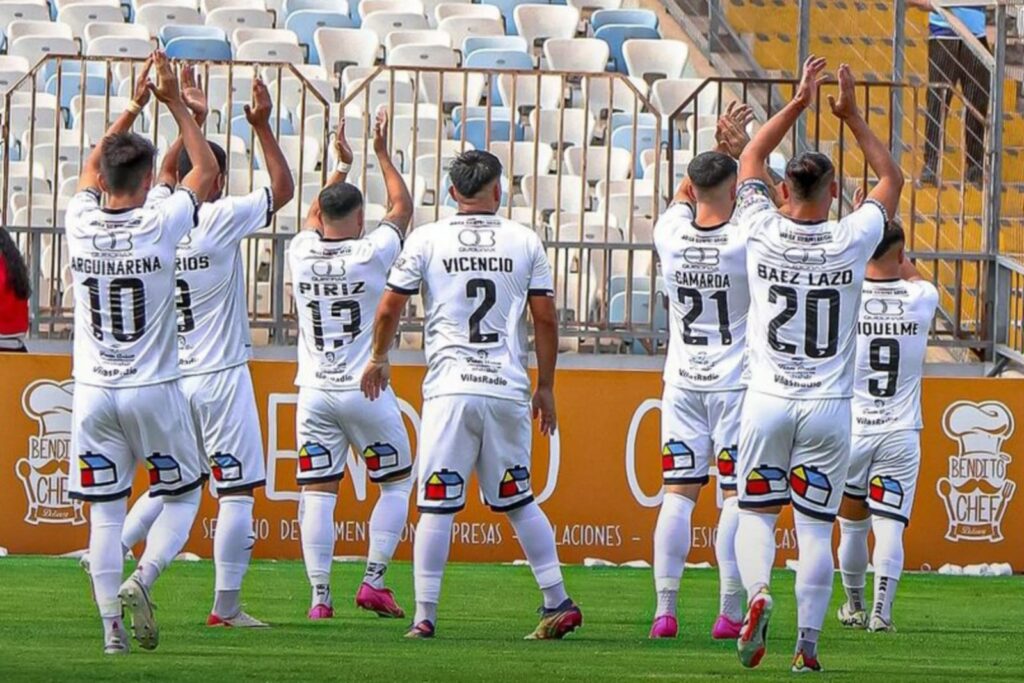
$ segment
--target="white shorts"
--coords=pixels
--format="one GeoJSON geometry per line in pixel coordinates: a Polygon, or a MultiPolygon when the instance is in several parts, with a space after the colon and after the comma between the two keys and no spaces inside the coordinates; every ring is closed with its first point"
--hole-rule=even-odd
{"type": "Polygon", "coordinates": [[[687,390],[666,384],[662,399],[661,423],[663,480],[665,484],[708,483],[710,463],[715,460],[718,472],[718,485],[724,490],[735,490],[737,450],[740,428],[740,416],[745,390],[711,392],[687,390]]]}
{"type": "Polygon", "coordinates": [[[466,482],[474,469],[487,504],[496,512],[508,512],[533,501],[530,476],[532,430],[530,405],[510,400],[474,395],[446,395],[428,399],[423,403],[418,461],[418,506],[421,511],[440,513],[456,513],[466,504],[466,482]]]}
{"type": "Polygon", "coordinates": [[[343,478],[349,447],[353,448],[365,460],[369,479],[376,483],[406,478],[412,470],[411,454],[408,436],[395,395],[389,387],[376,401],[370,401],[358,390],[335,391],[303,387],[299,389],[296,435],[299,446],[297,480],[300,485],[337,481],[343,478]]]}
{"type": "Polygon", "coordinates": [[[912,508],[920,466],[920,433],[916,430],[901,430],[896,432],[853,436],[849,470],[846,481],[845,493],[848,497],[865,500],[872,514],[896,519],[908,525],[912,508]]]}
{"type": "Polygon", "coordinates": [[[265,485],[266,473],[261,431],[252,383],[248,365],[239,366],[205,374],[185,376],[180,381],[182,391],[187,401],[198,438],[200,451],[213,476],[213,484],[219,494],[230,494],[265,485]]]}
{"type": "Polygon", "coordinates": [[[809,400],[793,400],[748,390],[743,405],[739,449],[739,504],[741,508],[752,509],[782,505],[792,502],[795,509],[809,516],[828,521],[834,520],[841,501],[843,485],[846,481],[851,439],[851,401],[847,398],[833,398],[809,400]]]}
{"type": "Polygon", "coordinates": [[[136,466],[141,463],[148,471],[151,496],[180,494],[201,486],[207,477],[202,467],[195,434],[184,396],[176,380],[142,387],[107,388],[76,383],[73,398],[71,449],[72,457],[69,479],[70,498],[91,501],[115,500],[130,495],[136,466]]]}

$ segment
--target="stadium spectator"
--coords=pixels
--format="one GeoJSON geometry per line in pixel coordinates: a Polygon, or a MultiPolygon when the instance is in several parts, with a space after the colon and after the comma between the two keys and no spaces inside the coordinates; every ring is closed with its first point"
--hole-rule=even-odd
{"type": "MultiPolygon", "coordinates": [[[[990,79],[988,69],[941,13],[935,10],[931,0],[909,0],[910,5],[929,12],[928,65],[928,81],[931,86],[927,94],[926,146],[925,165],[921,178],[922,183],[935,184],[937,176],[939,152],[941,148],[945,117],[952,97],[952,88],[959,85],[966,100],[977,111],[967,113],[966,134],[966,160],[965,179],[970,182],[980,182],[983,176],[984,134],[988,107],[990,79]]],[[[988,49],[986,34],[986,14],[983,6],[966,6],[949,9],[951,13],[988,49]]]]}
{"type": "Polygon", "coordinates": [[[4,228],[0,227],[0,352],[23,352],[28,351],[25,344],[29,323],[28,301],[31,290],[26,263],[15,242],[4,228]]]}

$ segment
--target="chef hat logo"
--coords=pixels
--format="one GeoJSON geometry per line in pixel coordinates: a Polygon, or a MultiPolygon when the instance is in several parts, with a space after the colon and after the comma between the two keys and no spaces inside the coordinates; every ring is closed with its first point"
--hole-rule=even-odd
{"type": "Polygon", "coordinates": [[[71,430],[71,415],[73,400],[73,381],[69,380],[58,382],[47,379],[35,381],[27,387],[22,396],[23,410],[29,416],[39,421],[42,435],[69,434],[71,430]]]}
{"type": "Polygon", "coordinates": [[[961,454],[974,453],[1000,453],[1005,440],[1011,436],[1014,430],[1014,419],[1012,414],[1004,404],[994,401],[979,403],[960,401],[949,406],[943,416],[943,426],[947,435],[959,442],[961,454]]]}

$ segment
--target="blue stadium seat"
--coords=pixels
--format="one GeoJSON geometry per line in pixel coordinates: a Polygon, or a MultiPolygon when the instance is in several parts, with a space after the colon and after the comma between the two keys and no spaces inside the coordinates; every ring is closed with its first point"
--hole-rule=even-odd
{"type": "MultiPolygon", "coordinates": [[[[67,60],[63,60],[61,70],[62,78],[72,73],[77,77],[81,73],[83,63],[85,64],[86,72],[91,76],[106,77],[106,64],[99,62],[86,62],[67,60]]],[[[46,62],[41,73],[41,82],[46,83],[57,73],[57,60],[50,59],[46,62]]]]}
{"type": "Polygon", "coordinates": [[[512,50],[524,52],[528,52],[528,46],[526,40],[518,36],[469,36],[464,39],[462,47],[462,53],[464,59],[468,58],[473,52],[484,49],[495,50],[512,50]]]}
{"type": "Polygon", "coordinates": [[[213,61],[228,61],[232,59],[232,51],[228,42],[211,38],[190,37],[185,36],[171,39],[165,46],[167,56],[174,59],[184,59],[196,61],[208,60],[213,61]]]}
{"type": "MultiPolygon", "coordinates": [[[[59,79],[61,85],[59,106],[66,110],[70,108],[71,100],[77,95],[81,94],[102,96],[108,93],[108,82],[105,75],[86,72],[83,89],[83,78],[80,72],[72,73],[62,71],[59,79]]],[[[54,74],[46,81],[46,93],[57,94],[58,75],[54,74]]]]}
{"type": "MultiPolygon", "coordinates": [[[[308,11],[306,10],[329,12],[337,12],[339,4],[336,0],[285,0],[283,4],[282,13],[285,18],[298,11],[308,11]]],[[[357,5],[359,0],[353,0],[357,5]]]]}
{"type": "MultiPolygon", "coordinates": [[[[453,126],[458,126],[463,119],[479,119],[486,120],[487,114],[487,106],[469,106],[465,107],[458,105],[452,110],[452,122],[453,126]]],[[[491,108],[491,120],[512,121],[511,109],[505,107],[500,107],[496,106],[491,108]]]]}
{"type": "MultiPolygon", "coordinates": [[[[455,128],[452,140],[461,140],[465,129],[465,139],[477,149],[482,150],[487,149],[487,120],[483,118],[470,118],[459,123],[455,128]]],[[[492,118],[490,125],[490,141],[509,141],[512,133],[512,122],[508,120],[499,120],[492,118]]],[[[514,132],[514,141],[522,141],[526,135],[523,126],[517,125],[514,132]]]]}
{"type": "MultiPolygon", "coordinates": [[[[611,145],[631,152],[635,155],[634,177],[641,177],[643,170],[641,158],[643,150],[655,148],[659,139],[656,126],[646,126],[638,125],[636,129],[636,146],[634,150],[633,126],[621,126],[612,132],[611,139],[611,145]]],[[[667,145],[668,140],[663,131],[660,137],[662,146],[667,145]]]]}
{"type": "Polygon", "coordinates": [[[227,42],[227,37],[223,29],[214,26],[196,25],[168,25],[161,28],[159,35],[160,43],[165,46],[173,39],[181,37],[206,38],[214,39],[227,42]]]}
{"type": "MultiPolygon", "coordinates": [[[[233,116],[231,123],[231,134],[239,137],[245,141],[246,145],[250,144],[251,134],[251,126],[244,114],[233,116]]],[[[286,116],[280,120],[280,135],[294,135],[295,133],[291,119],[286,116]]],[[[277,133],[277,120],[272,113],[270,123],[271,129],[277,133]]]]}
{"type": "Polygon", "coordinates": [[[348,15],[333,11],[309,10],[298,10],[288,15],[285,22],[285,28],[294,32],[298,37],[299,44],[308,47],[308,64],[320,64],[320,58],[313,39],[316,30],[321,27],[340,28],[354,28],[355,24],[348,15]]]}
{"type": "MultiPolygon", "coordinates": [[[[653,325],[655,330],[666,330],[668,326],[668,320],[667,309],[664,304],[662,292],[658,292],[653,295],[650,291],[632,292],[632,304],[630,312],[631,324],[646,324],[651,317],[652,300],[655,306],[654,311],[653,325]]],[[[614,325],[622,325],[627,323],[626,316],[626,292],[620,292],[610,297],[609,306],[609,322],[614,325]]],[[[631,353],[646,355],[647,351],[638,340],[623,339],[630,345],[631,353]]]]}
{"type": "Polygon", "coordinates": [[[659,25],[658,18],[654,12],[644,9],[606,9],[595,12],[591,17],[591,27],[594,32],[604,26],[613,24],[624,25],[634,25],[657,29],[659,25]]]}
{"type": "MultiPolygon", "coordinates": [[[[521,69],[530,70],[534,69],[533,57],[524,51],[489,49],[482,49],[474,52],[464,59],[463,66],[467,68],[507,69],[521,69]]],[[[501,101],[499,92],[497,75],[493,76],[490,96],[491,100],[497,102],[501,101]]]]}
{"type": "Polygon", "coordinates": [[[603,26],[595,32],[595,37],[608,43],[611,63],[611,70],[626,74],[628,70],[622,53],[624,41],[631,39],[656,39],[661,38],[657,30],[649,27],[634,25],[611,24],[603,26]]]}
{"type": "Polygon", "coordinates": [[[500,9],[505,22],[505,26],[506,34],[512,36],[519,35],[514,20],[514,11],[515,7],[525,4],[552,4],[546,0],[480,0],[480,4],[491,5],[498,7],[500,9]]]}

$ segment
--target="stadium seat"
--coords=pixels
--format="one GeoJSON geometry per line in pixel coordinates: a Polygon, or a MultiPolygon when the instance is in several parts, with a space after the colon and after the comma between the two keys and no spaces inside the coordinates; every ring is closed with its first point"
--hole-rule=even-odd
{"type": "Polygon", "coordinates": [[[648,27],[633,25],[620,25],[612,24],[603,26],[595,32],[595,37],[608,43],[609,47],[611,64],[610,69],[622,73],[627,73],[626,65],[622,55],[623,45],[629,39],[660,39],[657,30],[648,27]]]}
{"type": "Polygon", "coordinates": [[[401,12],[376,11],[362,18],[361,29],[372,31],[378,36],[378,41],[382,43],[389,32],[394,31],[424,30],[430,28],[424,14],[401,12]]]}
{"type": "Polygon", "coordinates": [[[8,42],[8,53],[15,41],[23,37],[52,37],[73,40],[75,37],[71,27],[66,24],[58,22],[27,20],[16,20],[6,26],[6,34],[8,42]]]}
{"type": "Polygon", "coordinates": [[[82,94],[97,95],[103,95],[110,91],[105,75],[87,74],[83,77],[80,73],[65,73],[59,76],[55,74],[46,81],[46,92],[56,94],[58,90],[57,85],[60,81],[60,107],[65,110],[69,110],[71,100],[74,96],[82,94]]]}
{"type": "Polygon", "coordinates": [[[481,4],[486,5],[492,5],[498,7],[504,19],[505,27],[505,33],[512,36],[519,35],[514,18],[514,13],[517,6],[529,4],[551,4],[546,0],[480,0],[481,4]]]}
{"type": "Polygon", "coordinates": [[[518,34],[525,38],[529,47],[536,47],[539,41],[550,38],[574,38],[579,22],[580,14],[576,8],[558,5],[518,5],[513,12],[518,34]]]}
{"type": "Polygon", "coordinates": [[[298,37],[293,31],[282,28],[258,28],[240,27],[231,32],[230,37],[231,44],[236,48],[245,43],[256,40],[263,41],[282,42],[294,45],[298,45],[298,37]]]}
{"type": "Polygon", "coordinates": [[[652,11],[644,9],[603,9],[594,13],[590,18],[591,27],[594,32],[607,25],[631,25],[647,27],[653,29],[657,29],[659,25],[657,15],[652,11]]]}
{"type": "MultiPolygon", "coordinates": [[[[508,50],[488,49],[482,49],[474,52],[464,58],[463,67],[473,69],[530,70],[534,68],[533,58],[525,52],[508,50]]],[[[495,101],[500,101],[501,97],[497,78],[491,77],[492,84],[490,97],[495,101]]]]}
{"type": "Polygon", "coordinates": [[[557,145],[561,138],[562,144],[582,145],[594,135],[594,114],[593,110],[589,115],[582,109],[572,109],[568,108],[560,110],[556,107],[542,107],[530,112],[530,124],[533,136],[537,137],[541,142],[550,146],[557,145]]]}
{"type": "Polygon", "coordinates": [[[511,121],[513,117],[510,107],[492,106],[491,107],[483,106],[471,105],[464,107],[460,105],[453,108],[452,113],[452,123],[455,127],[462,121],[466,119],[479,118],[485,119],[489,117],[493,120],[498,120],[511,121]]]}
{"type": "Polygon", "coordinates": [[[348,15],[336,11],[308,10],[302,9],[288,15],[285,21],[285,28],[296,33],[300,46],[306,46],[310,64],[320,64],[320,56],[314,40],[315,32],[321,28],[354,28],[354,23],[348,15]]]}
{"type": "Polygon", "coordinates": [[[535,207],[546,215],[556,211],[565,211],[579,213],[585,208],[583,203],[584,199],[581,195],[581,188],[586,184],[581,176],[563,173],[560,178],[556,175],[538,175],[528,174],[522,178],[521,185],[526,202],[528,206],[535,207]]]}
{"type": "Polygon", "coordinates": [[[627,73],[631,76],[641,78],[650,83],[663,78],[675,79],[682,78],[689,56],[689,46],[686,42],[666,39],[630,39],[625,41],[622,51],[627,73]]]}
{"type": "Polygon", "coordinates": [[[439,23],[438,29],[448,33],[451,37],[452,46],[460,46],[471,37],[497,37],[502,35],[503,31],[501,21],[493,19],[484,19],[462,16],[452,16],[439,23]]]}
{"type": "Polygon", "coordinates": [[[512,177],[519,178],[528,175],[543,175],[547,174],[554,158],[554,153],[551,147],[545,144],[537,145],[531,141],[512,142],[502,141],[492,142],[491,151],[502,163],[503,171],[506,175],[511,167],[512,177]]]}
{"type": "Polygon", "coordinates": [[[574,72],[603,72],[607,66],[609,55],[608,44],[600,40],[589,38],[551,38],[545,41],[543,50],[547,68],[551,70],[574,72]]]}
{"type": "Polygon", "coordinates": [[[491,5],[460,3],[451,3],[445,2],[440,4],[435,9],[433,15],[438,26],[445,18],[456,16],[502,21],[501,9],[491,5]]]}
{"type": "Polygon", "coordinates": [[[556,108],[563,95],[561,77],[556,75],[546,75],[537,77],[530,75],[515,76],[511,74],[500,74],[498,78],[498,85],[502,103],[506,106],[513,106],[513,101],[517,109],[528,107],[539,107],[543,109],[556,108]],[[513,87],[515,94],[513,98],[513,87]]]}
{"type": "Polygon", "coordinates": [[[6,29],[13,21],[30,21],[49,22],[51,18],[49,8],[45,0],[39,0],[34,2],[30,0],[26,0],[19,2],[0,2],[0,32],[7,36],[6,29]]]}
{"type": "Polygon", "coordinates": [[[58,21],[69,26],[76,37],[82,37],[85,32],[86,25],[93,22],[107,22],[124,23],[124,17],[120,6],[115,6],[104,4],[83,3],[66,6],[58,12],[58,21]]]}
{"type": "Polygon", "coordinates": [[[251,9],[264,11],[268,8],[265,0],[199,0],[199,8],[205,16],[216,10],[225,8],[238,9],[251,9]]]}
{"type": "Polygon", "coordinates": [[[425,15],[425,9],[422,0],[361,0],[357,3],[359,15],[364,21],[369,14],[380,11],[394,13],[401,13],[425,15]]]}
{"type": "Polygon", "coordinates": [[[211,26],[182,24],[184,25],[170,25],[162,27],[159,32],[159,38],[161,43],[165,45],[175,38],[184,37],[207,38],[227,42],[227,34],[220,28],[211,26]]]}
{"type": "Polygon", "coordinates": [[[86,48],[87,55],[96,56],[126,58],[139,58],[144,59],[152,53],[153,47],[147,38],[131,37],[116,35],[105,35],[97,38],[87,43],[86,48]]]}
{"type": "MultiPolygon", "coordinates": [[[[493,36],[470,36],[465,38],[461,46],[462,52],[464,59],[477,50],[488,49],[528,52],[528,46],[523,38],[516,36],[495,35],[493,36]]],[[[460,46],[454,44],[453,47],[459,48],[460,46]]]]}
{"type": "Polygon", "coordinates": [[[90,44],[97,39],[106,37],[125,38],[131,41],[143,41],[152,47],[149,31],[142,25],[119,22],[110,22],[94,21],[84,27],[84,40],[87,52],[90,44]]]}
{"type": "Polygon", "coordinates": [[[248,62],[283,63],[300,64],[304,62],[305,55],[301,47],[296,43],[281,41],[259,40],[250,40],[237,47],[235,51],[235,59],[248,62]]]}
{"type": "Polygon", "coordinates": [[[74,55],[79,53],[78,45],[72,39],[53,36],[47,36],[27,35],[10,42],[8,46],[8,54],[23,57],[33,64],[50,55],[74,55]]]}
{"type": "MultiPolygon", "coordinates": [[[[415,44],[401,45],[388,53],[387,62],[388,66],[401,66],[455,68],[458,63],[458,56],[452,48],[439,45],[415,44]]],[[[436,78],[436,74],[425,74],[424,76],[430,75],[436,78]]]]}
{"type": "Polygon", "coordinates": [[[228,61],[232,59],[231,47],[225,40],[203,37],[195,37],[183,36],[171,39],[165,42],[165,50],[168,56],[173,59],[182,59],[192,61],[228,61]]]}
{"type": "Polygon", "coordinates": [[[646,149],[657,148],[659,139],[662,145],[668,144],[664,133],[659,137],[656,126],[637,126],[635,130],[635,146],[634,142],[634,130],[632,126],[622,126],[612,132],[611,139],[612,146],[626,150],[635,156],[634,173],[637,178],[641,175],[643,168],[640,158],[642,151],[646,149]]]}
{"type": "MultiPolygon", "coordinates": [[[[685,102],[696,94],[705,80],[697,78],[683,78],[679,79],[662,79],[654,83],[652,90],[652,101],[665,116],[669,116],[685,102]]],[[[696,97],[696,101],[691,101],[685,111],[690,114],[695,112],[701,115],[708,115],[716,112],[718,105],[718,89],[713,86],[703,87],[696,97]]]]}
{"type": "Polygon", "coordinates": [[[450,48],[452,47],[450,35],[443,31],[428,29],[427,30],[393,31],[388,34],[384,42],[385,54],[389,54],[394,49],[402,45],[425,45],[440,46],[450,48]]]}
{"type": "Polygon", "coordinates": [[[633,160],[629,152],[620,148],[603,146],[591,146],[586,149],[586,155],[581,145],[575,145],[565,150],[565,161],[569,172],[575,175],[584,175],[589,183],[595,183],[600,180],[626,180],[630,174],[633,160]],[[586,172],[584,173],[583,163],[586,159],[586,172]]]}
{"type": "Polygon", "coordinates": [[[601,10],[618,9],[622,6],[624,0],[566,0],[566,4],[576,8],[582,12],[587,11],[592,12],[601,10]]]}
{"type": "Polygon", "coordinates": [[[136,10],[135,19],[136,23],[145,27],[151,36],[155,37],[159,36],[161,29],[166,26],[173,25],[177,26],[188,25],[195,26],[203,24],[203,20],[197,9],[190,7],[185,7],[160,3],[143,6],[136,10]]]}
{"type": "Polygon", "coordinates": [[[380,44],[377,34],[372,31],[362,29],[334,28],[323,27],[316,30],[314,34],[314,43],[319,54],[321,63],[327,71],[328,75],[339,73],[348,65],[369,66],[374,64],[380,44]]]}
{"type": "Polygon", "coordinates": [[[465,138],[475,149],[488,150],[488,142],[505,141],[522,141],[525,133],[520,125],[513,126],[511,121],[491,119],[489,128],[486,118],[470,118],[459,123],[454,130],[453,139],[458,140],[465,138]]]}
{"type": "Polygon", "coordinates": [[[30,67],[28,60],[23,57],[7,55],[0,55],[0,94],[6,93],[19,80],[29,71],[30,67]]]}
{"type": "Polygon", "coordinates": [[[270,14],[263,10],[257,9],[233,7],[220,7],[207,13],[205,17],[206,26],[214,26],[222,29],[226,34],[230,35],[234,29],[242,27],[255,28],[273,28],[273,20],[270,14]]]}
{"type": "Polygon", "coordinates": [[[299,11],[314,11],[321,12],[340,13],[348,16],[350,12],[350,3],[345,0],[284,0],[282,11],[286,18],[299,11]]]}

